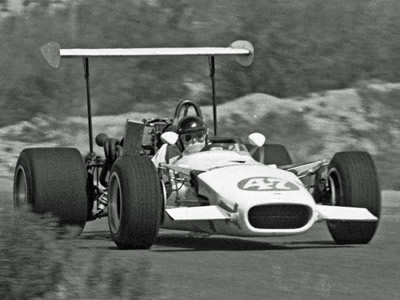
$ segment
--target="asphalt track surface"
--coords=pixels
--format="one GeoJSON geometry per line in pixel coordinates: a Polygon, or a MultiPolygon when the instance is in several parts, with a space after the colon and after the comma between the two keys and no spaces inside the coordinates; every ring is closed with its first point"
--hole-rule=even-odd
{"type": "MultiPolygon", "coordinates": [[[[302,235],[290,237],[260,238],[239,238],[224,236],[194,236],[186,232],[161,230],[156,244],[149,250],[118,250],[110,238],[106,218],[88,223],[84,231],[77,242],[77,252],[83,256],[95,250],[100,250],[104,255],[116,257],[120,261],[135,264],[139,277],[135,284],[142,286],[137,299],[368,299],[400,299],[400,192],[384,192],[382,217],[377,233],[369,245],[336,245],[331,238],[325,223],[319,223],[308,232],[302,235]]],[[[11,201],[11,191],[0,182],[2,187],[0,191],[1,201],[11,201]]]]}

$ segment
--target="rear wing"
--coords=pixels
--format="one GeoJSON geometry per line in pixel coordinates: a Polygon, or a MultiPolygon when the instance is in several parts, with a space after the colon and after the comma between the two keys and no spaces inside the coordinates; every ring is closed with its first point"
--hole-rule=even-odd
{"type": "Polygon", "coordinates": [[[241,40],[233,42],[229,47],[187,47],[155,48],[110,48],[88,49],[84,48],[68,49],[62,49],[58,43],[52,42],[46,44],[41,47],[42,54],[46,60],[52,67],[57,68],[60,66],[61,58],[68,58],[119,57],[136,57],[159,56],[232,56],[236,56],[237,62],[243,66],[250,66],[254,57],[254,49],[251,43],[241,40]]]}
{"type": "Polygon", "coordinates": [[[86,83],[87,105],[88,113],[89,141],[90,153],[93,153],[93,142],[92,121],[90,93],[89,74],[89,58],[122,57],[157,57],[180,56],[207,56],[209,59],[210,71],[210,75],[212,82],[212,98],[213,108],[214,130],[214,135],[217,135],[217,121],[216,104],[215,81],[215,56],[234,56],[239,64],[243,66],[248,66],[252,64],[254,57],[254,48],[250,42],[242,40],[237,40],[227,47],[182,47],[160,48],[101,48],[97,49],[75,48],[69,49],[61,48],[59,44],[54,42],[47,43],[41,47],[42,54],[51,67],[58,68],[61,64],[62,58],[82,58],[84,62],[84,66],[86,83]]]}

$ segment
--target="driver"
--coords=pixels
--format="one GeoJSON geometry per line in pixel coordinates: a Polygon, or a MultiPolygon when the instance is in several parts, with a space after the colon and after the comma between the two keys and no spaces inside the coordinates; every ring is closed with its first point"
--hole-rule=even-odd
{"type": "Polygon", "coordinates": [[[200,117],[194,116],[186,116],[179,121],[177,128],[177,132],[179,136],[176,146],[179,148],[174,151],[174,147],[166,144],[162,145],[158,152],[155,155],[152,160],[157,167],[159,163],[164,162],[168,163],[173,162],[177,160],[183,155],[185,155],[199,152],[205,147],[207,139],[208,134],[208,130],[205,125],[204,121],[200,117]]]}
{"type": "Polygon", "coordinates": [[[177,132],[179,136],[178,145],[183,155],[188,154],[199,152],[205,147],[206,143],[207,133],[207,129],[202,119],[196,116],[187,116],[181,120],[178,124],[178,128],[177,132]]]}

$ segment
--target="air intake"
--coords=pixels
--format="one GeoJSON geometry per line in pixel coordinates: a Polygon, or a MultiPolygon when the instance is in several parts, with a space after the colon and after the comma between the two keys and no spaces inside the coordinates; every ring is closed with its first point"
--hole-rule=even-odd
{"type": "Polygon", "coordinates": [[[248,214],[248,218],[250,223],[254,228],[261,229],[295,229],[300,228],[306,225],[310,218],[310,211],[308,207],[303,205],[283,204],[279,204],[277,205],[270,205],[256,206],[250,209],[248,214]]]}

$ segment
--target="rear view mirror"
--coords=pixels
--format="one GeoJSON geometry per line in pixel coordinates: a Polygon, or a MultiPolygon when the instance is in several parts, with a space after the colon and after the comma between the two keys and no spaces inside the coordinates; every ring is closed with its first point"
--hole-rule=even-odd
{"type": "Polygon", "coordinates": [[[262,147],[264,144],[266,139],[264,135],[260,133],[253,133],[249,135],[248,139],[250,144],[257,147],[262,147]]]}
{"type": "Polygon", "coordinates": [[[161,135],[161,139],[163,143],[167,143],[169,145],[173,145],[177,142],[178,138],[179,137],[177,133],[170,131],[168,132],[166,132],[161,135]]]}

